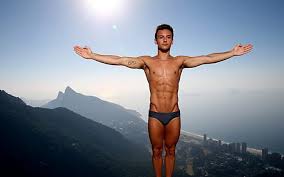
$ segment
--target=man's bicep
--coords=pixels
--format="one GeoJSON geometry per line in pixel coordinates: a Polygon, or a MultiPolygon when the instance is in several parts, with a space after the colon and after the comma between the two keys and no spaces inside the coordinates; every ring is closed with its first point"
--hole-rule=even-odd
{"type": "Polygon", "coordinates": [[[202,56],[197,56],[193,57],[189,56],[181,56],[181,57],[183,61],[183,67],[186,68],[191,68],[196,67],[200,65],[208,63],[208,61],[209,57],[205,55],[200,55],[202,56]]]}
{"type": "Polygon", "coordinates": [[[129,68],[136,69],[143,69],[145,64],[142,58],[140,57],[122,57],[120,58],[120,62],[119,64],[123,66],[125,66],[129,68]]]}

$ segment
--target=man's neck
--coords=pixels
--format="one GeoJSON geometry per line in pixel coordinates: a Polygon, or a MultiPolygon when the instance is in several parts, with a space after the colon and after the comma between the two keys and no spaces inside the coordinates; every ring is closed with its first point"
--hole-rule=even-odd
{"type": "Polygon", "coordinates": [[[163,52],[159,50],[158,51],[157,58],[161,59],[162,60],[169,60],[167,59],[171,58],[170,51],[164,52],[163,52]]]}

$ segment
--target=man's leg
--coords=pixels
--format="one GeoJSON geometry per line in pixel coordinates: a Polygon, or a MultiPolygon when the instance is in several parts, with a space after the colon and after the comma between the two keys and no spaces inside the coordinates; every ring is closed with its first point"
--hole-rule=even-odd
{"type": "Polygon", "coordinates": [[[163,147],[164,131],[164,127],[162,123],[158,120],[154,118],[150,118],[149,116],[148,123],[148,129],[150,141],[152,145],[152,161],[155,172],[156,177],[162,177],[162,168],[163,162],[162,155],[163,147]]]}
{"type": "Polygon", "coordinates": [[[181,126],[180,117],[175,117],[166,125],[165,130],[165,146],[166,154],[165,159],[166,177],[171,177],[174,169],[175,163],[175,148],[177,143],[179,139],[180,134],[180,130],[181,126]]]}

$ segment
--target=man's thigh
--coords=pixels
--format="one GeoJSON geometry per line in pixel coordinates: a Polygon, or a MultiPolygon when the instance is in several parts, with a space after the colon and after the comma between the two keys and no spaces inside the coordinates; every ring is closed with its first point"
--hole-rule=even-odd
{"type": "Polygon", "coordinates": [[[181,121],[180,117],[176,117],[172,119],[165,127],[165,145],[168,146],[172,146],[176,145],[179,139],[181,126],[181,121]]]}
{"type": "Polygon", "coordinates": [[[164,132],[165,128],[163,124],[158,120],[154,118],[150,117],[149,116],[148,123],[148,130],[149,136],[152,146],[157,147],[163,147],[164,132]]]}

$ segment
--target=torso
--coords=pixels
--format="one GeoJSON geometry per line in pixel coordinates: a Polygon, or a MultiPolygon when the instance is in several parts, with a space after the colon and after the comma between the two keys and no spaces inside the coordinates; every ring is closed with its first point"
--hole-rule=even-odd
{"type": "Polygon", "coordinates": [[[150,110],[158,112],[173,112],[179,110],[178,99],[178,93],[180,77],[182,72],[183,67],[182,66],[183,62],[177,57],[172,57],[166,60],[162,60],[155,57],[145,57],[143,59],[145,63],[144,71],[146,75],[149,84],[150,94],[150,110]]]}

